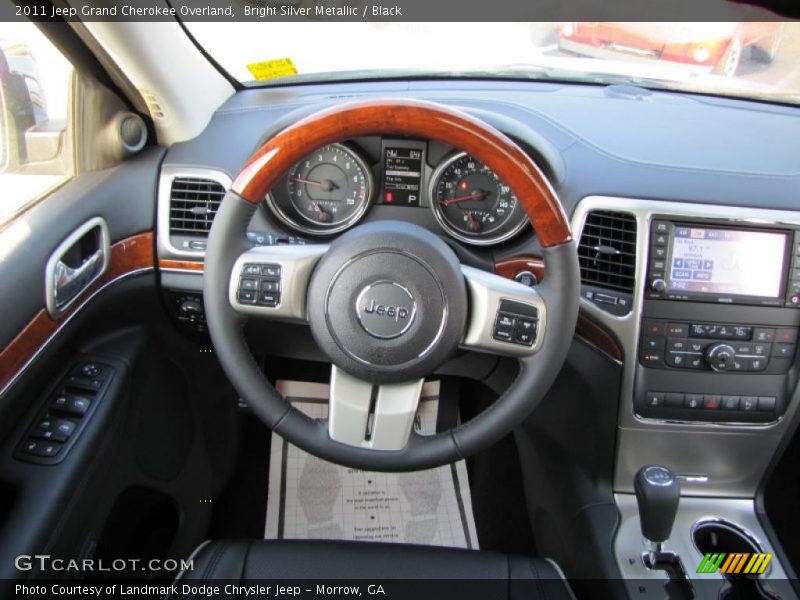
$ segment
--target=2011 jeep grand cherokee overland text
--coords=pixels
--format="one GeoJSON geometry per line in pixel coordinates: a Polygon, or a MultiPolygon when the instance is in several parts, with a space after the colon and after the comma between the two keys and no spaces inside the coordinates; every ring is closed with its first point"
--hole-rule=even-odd
{"type": "Polygon", "coordinates": [[[768,600],[799,597],[800,526],[798,335],[800,331],[800,27],[788,2],[577,3],[453,2],[346,3],[149,0],[138,2],[43,2],[5,5],[0,32],[0,379],[0,598],[200,598],[577,599],[768,600]]]}

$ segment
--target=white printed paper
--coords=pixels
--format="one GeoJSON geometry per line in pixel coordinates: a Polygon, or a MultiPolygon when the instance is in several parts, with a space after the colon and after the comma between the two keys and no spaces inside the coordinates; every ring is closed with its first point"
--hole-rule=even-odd
{"type": "MultiPolygon", "coordinates": [[[[310,455],[273,434],[271,448],[265,539],[322,539],[404,543],[477,549],[478,545],[465,461],[428,470],[408,473],[377,473],[339,466],[310,455]]],[[[296,407],[313,418],[327,417],[328,385],[302,382],[278,381],[278,391],[296,407]]],[[[418,433],[428,435],[435,432],[439,387],[438,382],[428,382],[424,386],[415,424],[418,433]]]]}

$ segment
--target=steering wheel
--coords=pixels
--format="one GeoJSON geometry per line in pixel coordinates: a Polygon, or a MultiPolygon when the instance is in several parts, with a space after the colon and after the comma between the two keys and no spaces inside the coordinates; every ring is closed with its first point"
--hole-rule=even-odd
{"type": "Polygon", "coordinates": [[[576,246],[560,201],[539,168],[513,141],[490,126],[462,112],[430,102],[391,99],[359,101],[322,110],[286,128],[264,144],[247,162],[221,203],[210,233],[205,259],[204,296],[208,328],[220,363],[239,394],[273,431],[304,450],[335,463],[371,470],[404,471],[433,467],[467,457],[500,439],[526,418],[548,390],[565,359],[577,319],[580,284],[576,246]],[[357,136],[383,134],[418,136],[450,144],[480,160],[510,185],[529,217],[542,247],[548,275],[536,289],[460,263],[450,247],[427,229],[394,220],[358,225],[328,244],[253,246],[245,234],[253,213],[269,191],[293,165],[324,145],[357,136]],[[247,346],[242,327],[249,317],[307,322],[316,342],[332,363],[327,420],[312,419],[290,405],[266,379],[247,346]],[[462,425],[434,435],[421,435],[412,429],[424,380],[460,348],[517,358],[520,372],[508,389],[487,409],[462,425]]]}

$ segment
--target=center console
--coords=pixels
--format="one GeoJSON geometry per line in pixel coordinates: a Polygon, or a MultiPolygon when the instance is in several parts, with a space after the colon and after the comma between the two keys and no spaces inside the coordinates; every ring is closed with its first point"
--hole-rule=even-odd
{"type": "MultiPolygon", "coordinates": [[[[755,511],[755,495],[786,439],[794,432],[798,418],[798,337],[800,325],[800,213],[790,211],[598,196],[583,198],[573,214],[573,230],[580,233],[588,219],[613,212],[636,219],[633,289],[629,309],[615,313],[584,297],[580,308],[617,338],[624,355],[621,372],[614,479],[615,500],[621,519],[613,544],[621,575],[635,584],[630,596],[664,598],[664,571],[647,564],[634,482],[643,465],[662,465],[672,471],[680,484],[680,501],[671,535],[662,550],[680,558],[691,586],[723,581],[718,573],[700,573],[698,566],[709,551],[701,533],[707,528],[738,532],[738,540],[754,540],[752,547],[773,556],[771,565],[759,578],[775,588],[784,584],[790,570],[761,526],[755,511]]],[[[609,256],[596,247],[596,262],[609,256]]],[[[738,552],[733,546],[722,551],[738,552]]]]}
{"type": "Polygon", "coordinates": [[[646,280],[638,343],[638,365],[634,395],[634,410],[639,417],[680,421],[753,424],[775,422],[785,413],[788,393],[797,381],[788,373],[795,357],[798,332],[796,308],[800,307],[800,232],[792,227],[744,226],[717,219],[687,219],[656,215],[650,220],[646,280]],[[725,306],[726,320],[712,305],[725,306]]]}

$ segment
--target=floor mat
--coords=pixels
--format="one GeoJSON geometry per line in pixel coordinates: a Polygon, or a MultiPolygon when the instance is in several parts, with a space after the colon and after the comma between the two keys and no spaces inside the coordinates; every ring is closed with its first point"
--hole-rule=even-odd
{"type": "MultiPolygon", "coordinates": [[[[350,540],[407,543],[477,549],[478,545],[465,461],[427,470],[408,473],[377,473],[339,466],[310,455],[273,433],[270,453],[269,486],[265,534],[265,539],[315,539],[350,540]]],[[[277,381],[278,391],[297,408],[314,418],[325,418],[327,414],[328,385],[291,381],[277,381]]],[[[424,384],[415,426],[417,433],[431,434],[435,431],[439,389],[438,381],[424,384]]]]}

